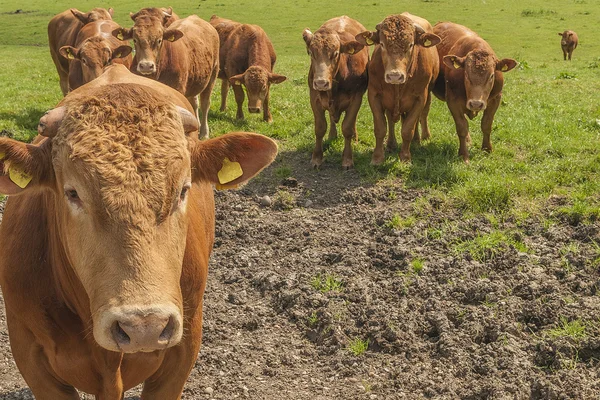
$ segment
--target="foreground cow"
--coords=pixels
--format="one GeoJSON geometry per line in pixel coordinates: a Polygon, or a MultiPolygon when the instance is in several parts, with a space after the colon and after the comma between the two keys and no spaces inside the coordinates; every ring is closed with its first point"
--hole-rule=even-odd
{"type": "Polygon", "coordinates": [[[431,101],[430,91],[439,72],[439,62],[435,46],[440,42],[440,38],[432,33],[431,25],[426,20],[408,13],[388,16],[376,26],[376,31],[366,31],[355,36],[359,42],[368,45],[376,44],[369,67],[368,99],[373,114],[376,143],[372,158],[372,164],[377,165],[383,163],[385,156],[383,142],[389,127],[387,145],[388,149],[395,149],[397,145],[394,129],[396,121],[402,119],[401,135],[402,144],[399,156],[402,161],[411,161],[410,147],[411,141],[427,140],[430,136],[427,119],[431,101]],[[422,136],[415,135],[415,129],[421,120],[422,136]]]}
{"type": "Polygon", "coordinates": [[[59,75],[61,90],[65,96],[69,90],[68,84],[69,74],[69,61],[59,54],[59,49],[64,46],[75,46],[79,31],[88,23],[103,20],[112,20],[113,9],[94,8],[89,13],[83,13],[76,9],[72,8],[54,16],[48,24],[48,34],[50,53],[59,75]]]}
{"type": "Polygon", "coordinates": [[[574,51],[578,44],[578,36],[574,31],[570,30],[566,30],[563,32],[558,34],[561,38],[561,47],[563,52],[564,60],[571,60],[573,51],[574,51]]]}
{"type": "Polygon", "coordinates": [[[311,64],[308,76],[311,107],[314,115],[316,143],[312,156],[312,164],[316,169],[323,163],[323,139],[327,129],[327,122],[324,111],[329,111],[330,121],[329,139],[337,138],[336,124],[339,120],[342,113],[345,112],[342,129],[345,141],[342,159],[342,168],[347,169],[353,167],[353,159],[351,142],[354,137],[357,141],[356,120],[368,82],[367,69],[369,58],[368,49],[354,39],[355,35],[366,29],[360,23],[346,16],[329,19],[313,34],[308,28],[303,31],[303,38],[307,47],[307,51],[311,58],[311,64]]]}
{"type": "Polygon", "coordinates": [[[198,94],[200,98],[201,119],[200,137],[205,138],[209,137],[208,112],[210,105],[210,96],[216,80],[219,69],[219,37],[215,29],[207,22],[194,15],[174,21],[166,28],[164,18],[145,12],[140,12],[135,19],[133,28],[129,29],[122,28],[116,29],[113,33],[118,39],[125,40],[133,39],[136,53],[132,65],[132,71],[156,80],[169,86],[184,94],[198,115],[198,94]]]}
{"type": "Polygon", "coordinates": [[[272,122],[272,116],[269,108],[270,90],[270,85],[284,82],[287,77],[273,73],[273,68],[276,61],[276,55],[272,43],[262,28],[256,25],[243,24],[213,16],[210,21],[219,34],[220,44],[220,69],[218,77],[222,80],[221,91],[221,111],[225,111],[229,84],[232,83],[237,106],[236,119],[244,119],[243,109],[244,93],[242,86],[245,86],[248,97],[248,112],[253,113],[259,113],[263,108],[263,119],[267,122],[272,122]]]}
{"type": "Polygon", "coordinates": [[[185,132],[195,132],[198,125],[185,98],[162,84],[132,75],[121,65],[110,66],[104,75],[74,91],[39,121],[42,135],[31,145],[0,137],[0,172],[0,193],[10,194],[0,229],[0,283],[5,301],[8,330],[14,359],[37,400],[80,399],[75,388],[107,400],[122,400],[124,391],[144,381],[142,399],[179,400],[188,375],[196,359],[201,340],[203,294],[207,277],[207,267],[214,237],[214,212],[213,185],[233,187],[248,180],[272,161],[276,153],[276,144],[264,136],[246,133],[231,134],[201,142],[185,132]]]}
{"type": "Polygon", "coordinates": [[[503,73],[512,70],[518,63],[512,59],[498,59],[489,44],[474,32],[464,26],[448,22],[439,22],[434,27],[434,32],[442,39],[442,43],[437,46],[440,61],[443,65],[435,85],[434,94],[440,99],[446,102],[454,120],[459,141],[459,154],[466,163],[469,159],[468,148],[470,141],[469,126],[465,115],[471,119],[483,110],[481,125],[483,136],[482,150],[492,152],[491,133],[494,116],[501,102],[503,83],[503,73]]]}
{"type": "Polygon", "coordinates": [[[112,36],[112,31],[120,27],[118,24],[111,20],[105,20],[88,23],[80,30],[74,46],[64,46],[59,49],[59,53],[65,58],[70,61],[69,66],[69,90],[73,90],[98,77],[102,74],[104,68],[112,62],[120,63],[129,68],[131,66],[132,58],[131,54],[132,48],[123,42],[112,36]]]}

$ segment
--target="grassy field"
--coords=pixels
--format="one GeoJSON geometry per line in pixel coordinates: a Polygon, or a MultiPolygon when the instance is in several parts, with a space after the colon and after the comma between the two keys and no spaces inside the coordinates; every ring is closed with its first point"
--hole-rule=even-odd
{"type": "MultiPolygon", "coordinates": [[[[382,167],[372,167],[369,163],[374,142],[371,113],[365,98],[359,117],[359,142],[355,149],[355,165],[362,178],[369,181],[398,178],[408,187],[428,188],[430,196],[442,197],[454,206],[469,212],[511,213],[522,216],[537,212],[552,193],[569,197],[568,211],[584,220],[600,216],[598,197],[600,155],[597,148],[600,131],[600,44],[595,42],[600,4],[589,0],[535,1],[408,0],[400,4],[395,1],[347,2],[338,0],[327,2],[289,2],[206,0],[191,2],[176,0],[161,5],[170,5],[181,17],[193,13],[207,19],[214,13],[232,19],[261,25],[271,37],[278,52],[277,72],[287,75],[288,80],[272,90],[273,125],[264,124],[256,115],[248,115],[245,122],[235,121],[233,95],[229,100],[229,110],[218,112],[218,83],[213,98],[210,120],[213,135],[234,130],[256,131],[280,140],[282,173],[294,174],[294,168],[308,168],[314,137],[306,81],[309,62],[301,37],[304,27],[315,29],[326,19],[343,14],[356,18],[370,29],[386,15],[409,11],[432,21],[450,20],[467,25],[487,39],[500,57],[513,57],[521,63],[519,68],[507,74],[502,106],[496,116],[492,138],[495,151],[491,155],[481,152],[480,117],[471,123],[473,142],[470,165],[464,165],[456,155],[458,143],[451,118],[445,104],[434,100],[430,117],[433,140],[413,149],[412,165],[401,164],[395,154],[390,154],[382,167]],[[563,62],[557,32],[572,28],[579,33],[580,43],[572,62],[563,62]],[[286,152],[300,152],[306,160],[306,165],[285,166],[286,152]]],[[[116,3],[82,1],[62,2],[31,1],[25,6],[14,0],[4,0],[0,6],[0,128],[19,140],[30,140],[35,133],[38,117],[61,99],[57,75],[47,49],[46,25],[51,16],[72,6],[86,11],[95,6],[115,7],[115,21],[128,26],[132,25],[127,13],[141,8],[140,2],[122,0],[116,3]]],[[[342,139],[327,144],[325,168],[340,169],[342,139]]]]}

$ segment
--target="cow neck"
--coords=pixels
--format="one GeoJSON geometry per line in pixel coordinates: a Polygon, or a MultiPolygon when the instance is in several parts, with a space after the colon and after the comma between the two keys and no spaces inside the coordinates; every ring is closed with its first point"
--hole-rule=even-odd
{"type": "Polygon", "coordinates": [[[255,35],[255,40],[251,41],[248,51],[248,66],[259,66],[264,68],[271,73],[271,58],[270,51],[267,40],[256,35],[255,35]]]}

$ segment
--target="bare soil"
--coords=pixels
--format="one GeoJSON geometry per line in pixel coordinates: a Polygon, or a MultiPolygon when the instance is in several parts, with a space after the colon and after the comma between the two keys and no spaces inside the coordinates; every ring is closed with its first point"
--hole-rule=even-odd
{"type": "MultiPolygon", "coordinates": [[[[321,171],[310,170],[308,154],[282,153],[286,165],[294,165],[292,178],[283,179],[276,174],[281,160],[240,191],[216,192],[216,237],[205,300],[204,342],[182,398],[188,399],[600,399],[600,274],[597,267],[600,222],[579,223],[562,217],[556,212],[565,200],[553,195],[542,214],[558,219],[556,224],[544,224],[542,216],[521,221],[508,217],[493,221],[483,216],[466,217],[443,200],[422,190],[405,188],[402,182],[363,183],[356,171],[342,172],[340,166],[327,162],[321,171]],[[496,230],[512,232],[528,249],[521,252],[511,245],[500,245],[486,253],[484,262],[476,260],[467,252],[456,251],[456,243],[496,230]],[[315,278],[330,276],[342,283],[338,290],[319,291],[315,278]],[[584,327],[582,333],[564,334],[551,330],[578,319],[584,327]],[[388,223],[395,214],[415,217],[411,223],[395,227],[388,223]],[[356,338],[368,343],[368,350],[356,356],[349,347],[356,338]],[[267,194],[272,200],[271,206],[260,205],[260,199],[267,194]],[[423,269],[415,273],[415,259],[423,260],[423,269]]],[[[0,305],[0,399],[33,399],[12,360],[3,311],[0,305]]],[[[127,392],[134,399],[140,388],[127,392]]]]}

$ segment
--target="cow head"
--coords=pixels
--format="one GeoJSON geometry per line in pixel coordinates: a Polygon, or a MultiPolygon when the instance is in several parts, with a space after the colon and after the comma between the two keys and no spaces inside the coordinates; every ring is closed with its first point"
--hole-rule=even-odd
{"type": "Polygon", "coordinates": [[[164,94],[134,83],[105,86],[51,111],[41,119],[38,131],[51,137],[37,145],[24,144],[7,138],[0,138],[0,158],[3,172],[0,176],[0,192],[15,195],[45,188],[54,194],[57,225],[67,261],[84,288],[89,300],[94,340],[105,349],[121,352],[153,351],[176,345],[183,335],[183,307],[180,281],[183,262],[196,263],[203,261],[184,259],[187,237],[190,209],[207,216],[206,232],[213,229],[211,216],[214,211],[211,183],[226,189],[244,183],[270,163],[276,155],[277,144],[262,135],[243,133],[229,134],[203,142],[185,133],[198,124],[193,114],[164,101],[164,94]]]}
{"type": "Polygon", "coordinates": [[[74,8],[71,8],[70,11],[81,23],[86,24],[92,22],[103,20],[112,20],[112,16],[114,11],[112,7],[107,10],[103,8],[95,8],[91,11],[87,13],[84,13],[74,8]]]}
{"type": "Polygon", "coordinates": [[[308,28],[303,31],[303,38],[306,44],[307,51],[311,58],[311,67],[313,71],[313,89],[319,91],[328,91],[332,89],[334,77],[337,75],[340,64],[340,60],[341,54],[345,54],[352,55],[363,49],[363,45],[355,41],[343,41],[335,30],[323,28],[319,29],[314,35],[308,28]]]}
{"type": "Polygon", "coordinates": [[[153,16],[141,15],[136,18],[134,27],[130,29],[118,28],[111,33],[120,40],[129,40],[133,39],[138,63],[135,67],[140,74],[151,76],[157,73],[157,65],[160,61],[160,57],[161,51],[164,41],[174,42],[180,39],[183,35],[182,31],[175,29],[167,29],[163,24],[162,20],[153,16]]]}
{"type": "Polygon", "coordinates": [[[432,33],[425,32],[423,28],[404,15],[393,15],[387,17],[380,23],[376,27],[376,31],[367,31],[360,33],[356,36],[356,40],[361,43],[367,45],[379,44],[384,68],[384,79],[387,84],[404,84],[409,76],[414,57],[413,53],[416,46],[427,48],[437,45],[441,40],[438,36],[432,33]]]}
{"type": "Polygon", "coordinates": [[[248,97],[248,111],[251,113],[259,113],[263,103],[269,92],[270,84],[278,84],[285,81],[286,77],[282,75],[274,74],[262,67],[258,66],[251,66],[242,74],[236,75],[230,78],[229,81],[232,85],[245,85],[248,97]]]}
{"type": "Polygon", "coordinates": [[[451,70],[463,70],[467,101],[466,105],[467,109],[477,112],[485,109],[497,75],[511,70],[518,64],[515,60],[509,59],[498,60],[494,54],[484,50],[478,49],[470,52],[464,57],[459,57],[455,55],[446,55],[443,59],[445,66],[451,70]]]}
{"type": "Polygon", "coordinates": [[[162,20],[162,24],[166,27],[170,25],[174,21],[178,19],[178,15],[174,14],[171,7],[165,8],[154,8],[144,8],[139,11],[135,13],[130,13],[130,18],[135,22],[138,17],[142,16],[146,16],[155,17],[162,20]]]}
{"type": "Polygon", "coordinates": [[[562,37],[561,42],[561,46],[566,46],[570,43],[572,42],[574,32],[569,30],[567,30],[561,33],[559,31],[558,35],[562,37]]]}
{"type": "Polygon", "coordinates": [[[105,66],[109,65],[114,59],[127,57],[131,53],[132,49],[129,45],[120,46],[113,50],[108,42],[105,38],[96,36],[88,39],[78,48],[70,46],[64,46],[59,49],[59,53],[65,58],[69,60],[74,60],[76,59],[80,61],[83,74],[83,83],[87,83],[101,75],[105,66]]]}

